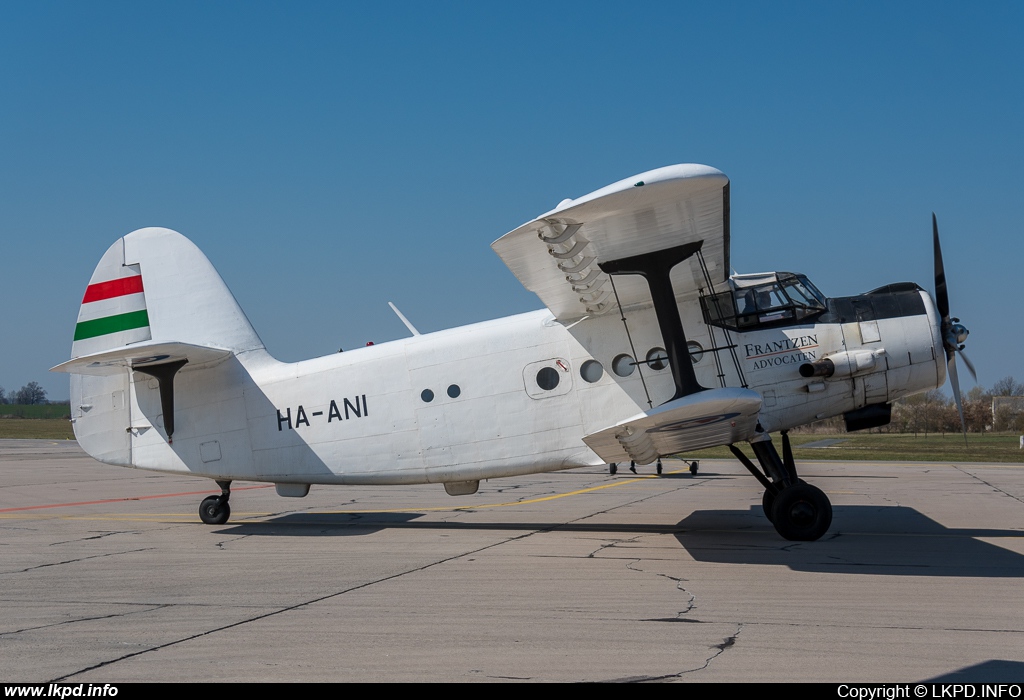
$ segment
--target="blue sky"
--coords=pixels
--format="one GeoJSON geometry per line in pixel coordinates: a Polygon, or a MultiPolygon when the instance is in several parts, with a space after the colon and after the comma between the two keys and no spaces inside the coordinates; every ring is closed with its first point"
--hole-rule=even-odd
{"type": "Polygon", "coordinates": [[[36,379],[54,399],[68,397],[67,378],[46,371],[68,357],[79,302],[94,265],[113,240],[141,226],[168,226],[193,239],[215,264],[272,353],[284,360],[303,359],[407,333],[386,305],[393,300],[423,332],[540,308],[488,247],[495,238],[560,202],[647,169],[684,161],[717,166],[732,178],[732,263],[739,273],[778,269],[805,273],[828,295],[854,294],[893,281],[912,280],[932,289],[930,213],[939,215],[953,312],[972,330],[967,349],[986,388],[1008,373],[1024,379],[1019,355],[1024,333],[1015,290],[1024,254],[1024,44],[1022,3],[596,3],[194,3],[178,2],[9,2],[0,6],[0,241],[6,303],[0,305],[0,385],[10,390],[36,379]]]}

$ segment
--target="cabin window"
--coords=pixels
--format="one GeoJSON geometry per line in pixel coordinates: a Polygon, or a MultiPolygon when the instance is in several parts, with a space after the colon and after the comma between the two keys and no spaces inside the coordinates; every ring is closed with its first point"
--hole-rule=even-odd
{"type": "Polygon", "coordinates": [[[627,377],[633,374],[635,370],[635,363],[633,357],[627,354],[620,354],[613,359],[612,364],[612,369],[615,374],[621,377],[627,377]]]}
{"type": "Polygon", "coordinates": [[[434,393],[430,389],[426,389],[421,392],[421,400],[427,403],[431,402],[434,398],[434,393]]]}
{"type": "Polygon", "coordinates": [[[563,358],[551,358],[544,360],[530,363],[524,367],[522,376],[526,393],[533,399],[548,399],[564,395],[571,391],[573,384],[571,368],[569,361],[563,358]]]}
{"type": "Polygon", "coordinates": [[[447,389],[447,395],[451,398],[456,398],[460,396],[461,392],[459,385],[451,384],[447,389]]]}
{"type": "Polygon", "coordinates": [[[687,343],[687,347],[692,363],[697,364],[702,358],[704,353],[704,349],[697,341],[690,341],[687,343]]]}
{"type": "Polygon", "coordinates": [[[647,365],[653,370],[657,371],[665,369],[668,365],[668,356],[664,348],[656,347],[650,350],[646,356],[647,365]]]}
{"type": "Polygon", "coordinates": [[[603,367],[600,362],[592,359],[584,362],[580,368],[580,375],[587,383],[594,383],[598,381],[603,377],[604,371],[603,367]]]}
{"type": "Polygon", "coordinates": [[[536,380],[538,385],[542,390],[549,391],[553,390],[558,386],[560,378],[557,370],[551,367],[544,367],[537,372],[536,380]]]}

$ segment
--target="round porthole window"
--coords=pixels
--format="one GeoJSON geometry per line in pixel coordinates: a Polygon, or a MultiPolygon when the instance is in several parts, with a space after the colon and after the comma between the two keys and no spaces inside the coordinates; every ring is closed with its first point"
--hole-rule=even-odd
{"type": "Polygon", "coordinates": [[[460,395],[461,391],[458,385],[453,384],[448,387],[447,391],[447,395],[451,398],[456,398],[460,395]]]}
{"type": "Polygon", "coordinates": [[[429,403],[434,399],[434,394],[430,389],[426,389],[421,392],[421,397],[422,401],[429,403]]]}
{"type": "Polygon", "coordinates": [[[598,381],[602,378],[604,371],[603,367],[600,362],[592,359],[584,362],[580,368],[580,375],[587,383],[594,383],[598,381]]]}
{"type": "Polygon", "coordinates": [[[542,390],[549,391],[554,389],[558,386],[560,379],[558,371],[551,367],[544,367],[538,371],[536,378],[537,384],[542,390]]]}
{"type": "Polygon", "coordinates": [[[627,354],[620,354],[613,359],[612,365],[612,369],[615,374],[621,377],[629,377],[635,370],[635,363],[632,357],[627,354]]]}
{"type": "Polygon", "coordinates": [[[668,366],[668,356],[664,348],[656,347],[650,350],[646,356],[647,364],[651,369],[656,371],[661,370],[668,366]]]}
{"type": "Polygon", "coordinates": [[[697,341],[689,341],[687,344],[687,348],[690,355],[691,361],[695,364],[699,362],[702,358],[704,353],[704,349],[697,341]]]}

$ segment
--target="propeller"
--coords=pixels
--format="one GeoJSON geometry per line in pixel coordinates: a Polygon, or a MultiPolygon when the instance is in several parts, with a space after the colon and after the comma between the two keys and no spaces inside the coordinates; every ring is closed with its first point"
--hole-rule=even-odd
{"type": "Polygon", "coordinates": [[[967,434],[956,363],[956,355],[959,354],[975,382],[977,378],[973,365],[963,351],[970,331],[960,323],[960,318],[950,317],[948,293],[936,218],[933,211],[933,236],[935,283],[935,292],[937,309],[941,317],[940,331],[946,356],[948,373],[966,444],[967,434]]]}

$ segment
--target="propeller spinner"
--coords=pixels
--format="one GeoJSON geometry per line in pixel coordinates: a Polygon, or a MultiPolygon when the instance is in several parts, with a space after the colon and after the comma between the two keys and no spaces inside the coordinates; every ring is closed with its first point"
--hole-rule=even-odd
{"type": "Polygon", "coordinates": [[[966,443],[966,429],[956,364],[956,354],[959,353],[972,378],[977,381],[975,369],[963,350],[965,341],[969,334],[968,329],[960,323],[960,319],[949,317],[949,301],[936,217],[933,212],[933,234],[935,285],[935,294],[938,311],[941,317],[941,333],[947,361],[947,370],[966,443]]]}

